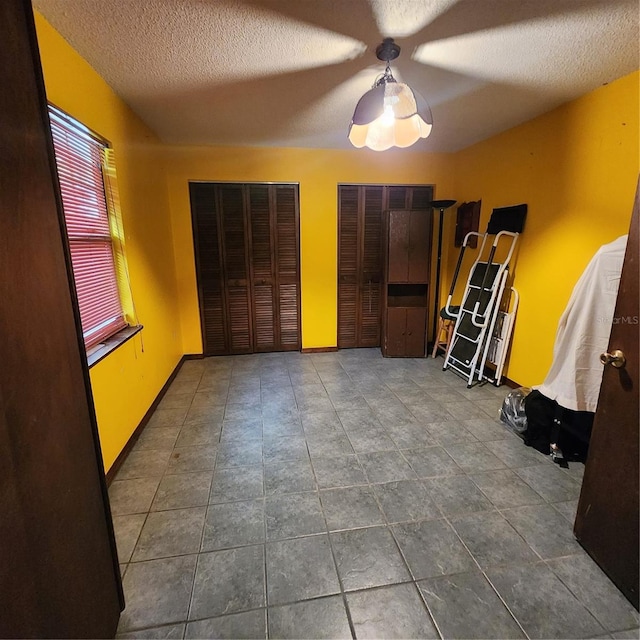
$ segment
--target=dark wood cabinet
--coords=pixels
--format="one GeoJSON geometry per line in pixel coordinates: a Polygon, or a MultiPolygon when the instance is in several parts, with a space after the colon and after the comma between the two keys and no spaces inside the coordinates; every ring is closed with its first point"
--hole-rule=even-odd
{"type": "MultiPolygon", "coordinates": [[[[433,189],[429,186],[397,185],[338,185],[339,228],[338,233],[338,348],[380,346],[383,290],[383,212],[389,209],[400,211],[410,210],[428,212],[433,189]]],[[[407,243],[421,234],[408,228],[413,224],[422,223],[421,219],[415,218],[408,221],[407,237],[398,241],[407,243]]],[[[418,267],[419,260],[417,251],[411,263],[411,278],[417,279],[416,270],[428,269],[428,263],[418,267]]]]}
{"type": "Polygon", "coordinates": [[[387,331],[385,337],[386,351],[385,355],[392,357],[400,357],[410,355],[424,355],[425,347],[426,307],[388,307],[387,312],[387,331]]]}
{"type": "Polygon", "coordinates": [[[384,276],[382,301],[383,305],[383,330],[382,349],[383,355],[390,357],[424,357],[426,349],[426,335],[431,247],[431,213],[427,211],[413,210],[387,211],[384,220],[384,276]]]}
{"type": "Polygon", "coordinates": [[[429,247],[423,244],[430,240],[430,216],[423,212],[413,211],[392,211],[389,215],[388,270],[387,282],[427,283],[429,275],[429,247]]]}
{"type": "Polygon", "coordinates": [[[231,184],[190,182],[191,205],[204,353],[210,355],[295,350],[301,349],[300,324],[299,238],[298,186],[294,184],[231,184]]]}

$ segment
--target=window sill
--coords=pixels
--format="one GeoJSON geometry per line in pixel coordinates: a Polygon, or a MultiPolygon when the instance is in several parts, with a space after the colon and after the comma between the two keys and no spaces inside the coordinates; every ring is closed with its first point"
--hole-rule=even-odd
{"type": "Polygon", "coordinates": [[[121,330],[101,343],[93,346],[87,353],[87,357],[88,367],[91,368],[142,330],[143,325],[136,325],[127,327],[121,330]]]}

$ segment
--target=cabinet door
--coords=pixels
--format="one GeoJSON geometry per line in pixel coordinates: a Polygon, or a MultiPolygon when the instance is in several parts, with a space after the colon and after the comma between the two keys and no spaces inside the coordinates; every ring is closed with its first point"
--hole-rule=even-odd
{"type": "Polygon", "coordinates": [[[406,322],[405,351],[404,355],[412,357],[423,357],[425,352],[426,315],[427,311],[424,307],[406,308],[406,322]]]}
{"type": "Polygon", "coordinates": [[[412,283],[429,282],[429,269],[430,247],[431,236],[430,232],[431,224],[431,212],[411,211],[410,216],[409,229],[407,281],[412,283]]]}
{"type": "Polygon", "coordinates": [[[406,309],[401,307],[390,307],[387,311],[385,345],[385,355],[390,356],[404,356],[406,345],[406,328],[407,318],[406,309]]]}
{"type": "Polygon", "coordinates": [[[390,211],[388,215],[388,253],[387,257],[388,263],[388,275],[387,277],[389,282],[407,282],[409,274],[409,238],[411,214],[408,210],[402,211],[390,211]]]}

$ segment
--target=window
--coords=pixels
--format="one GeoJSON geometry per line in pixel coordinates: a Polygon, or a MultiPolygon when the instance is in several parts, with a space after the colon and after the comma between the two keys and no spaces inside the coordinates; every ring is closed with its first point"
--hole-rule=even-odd
{"type": "Polygon", "coordinates": [[[112,208],[112,185],[108,181],[113,168],[108,166],[111,151],[106,143],[81,124],[54,107],[49,106],[49,113],[63,206],[82,325],[83,336],[86,348],[93,346],[127,326],[119,293],[114,242],[114,212],[112,208]]]}

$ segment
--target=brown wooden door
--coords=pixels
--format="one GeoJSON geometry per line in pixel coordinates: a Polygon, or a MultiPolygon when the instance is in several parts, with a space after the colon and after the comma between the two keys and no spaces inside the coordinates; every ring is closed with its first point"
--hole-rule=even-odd
{"type": "Polygon", "coordinates": [[[431,224],[432,216],[431,212],[415,210],[411,210],[410,215],[409,228],[408,249],[409,259],[407,281],[413,283],[428,283],[429,279],[431,250],[431,224]]]}
{"type": "Polygon", "coordinates": [[[204,354],[249,353],[300,349],[299,218],[297,185],[197,183],[190,183],[190,190],[197,275],[204,349],[204,354]]]}
{"type": "Polygon", "coordinates": [[[639,352],[639,293],[638,289],[639,219],[640,191],[636,195],[633,214],[608,351],[621,350],[627,359],[624,368],[605,367],[593,429],[574,529],[577,539],[628,599],[638,608],[639,558],[639,390],[640,381],[638,360],[639,352]]]}
{"type": "Polygon", "coordinates": [[[6,0],[0,4],[0,27],[4,36],[0,57],[0,113],[3,125],[0,130],[0,337],[0,549],[2,554],[0,574],[0,637],[114,637],[123,600],[114,540],[73,281],[59,193],[31,6],[28,0],[6,0]]]}
{"type": "Polygon", "coordinates": [[[405,283],[429,283],[429,264],[431,253],[431,215],[428,211],[408,210],[395,211],[391,210],[388,216],[388,273],[387,278],[388,282],[405,283]]]}
{"type": "Polygon", "coordinates": [[[338,346],[343,348],[348,347],[374,347],[380,344],[380,293],[382,271],[381,242],[382,215],[384,199],[383,186],[339,185],[339,250],[338,273],[338,346]]]}
{"type": "Polygon", "coordinates": [[[397,307],[390,307],[387,311],[385,345],[385,355],[393,357],[401,356],[405,356],[406,342],[407,316],[405,308],[397,307]]]}
{"type": "Polygon", "coordinates": [[[421,307],[411,308],[406,309],[407,314],[406,329],[406,340],[405,355],[411,357],[424,357],[426,344],[425,346],[426,323],[427,311],[426,307],[421,307]]]}
{"type": "Polygon", "coordinates": [[[251,353],[253,349],[249,276],[248,234],[245,212],[245,193],[242,185],[218,185],[218,212],[222,233],[223,279],[226,293],[226,308],[229,343],[229,354],[251,353]]]}
{"type": "Polygon", "coordinates": [[[410,226],[410,211],[405,210],[403,211],[390,211],[388,218],[388,275],[387,277],[389,282],[408,282],[409,272],[409,248],[410,226]]]}
{"type": "Polygon", "coordinates": [[[380,345],[382,289],[382,236],[383,212],[388,209],[415,209],[427,212],[432,198],[432,188],[428,186],[338,185],[339,228],[338,233],[338,348],[359,347],[375,347],[380,345]]]}
{"type": "Polygon", "coordinates": [[[194,239],[195,261],[196,261],[201,323],[203,338],[204,352],[208,354],[220,354],[229,352],[229,342],[226,330],[226,306],[225,289],[223,281],[221,239],[216,201],[217,195],[216,185],[211,183],[189,183],[194,239]]]}
{"type": "Polygon", "coordinates": [[[276,185],[271,188],[275,195],[275,218],[274,222],[276,247],[275,251],[276,259],[275,269],[277,302],[275,323],[277,339],[274,349],[280,351],[301,350],[299,252],[299,198],[297,185],[276,185]]]}

